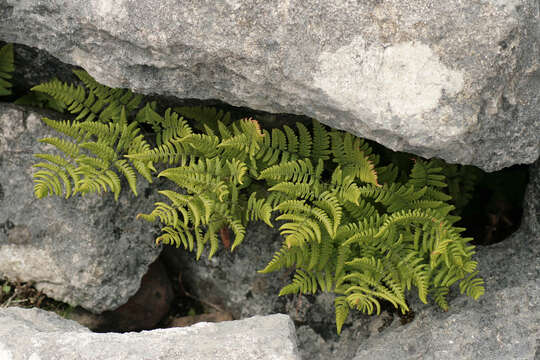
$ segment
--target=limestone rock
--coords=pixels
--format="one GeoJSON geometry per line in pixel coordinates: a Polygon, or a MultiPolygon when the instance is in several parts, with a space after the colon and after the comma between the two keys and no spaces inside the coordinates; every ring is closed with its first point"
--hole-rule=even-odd
{"type": "Polygon", "coordinates": [[[35,113],[13,105],[0,104],[0,275],[13,280],[32,282],[49,297],[75,305],[79,305],[95,313],[112,310],[123,304],[138,290],[141,279],[162,249],[153,246],[154,232],[152,225],[136,219],[136,214],[153,208],[153,203],[158,197],[135,196],[124,190],[116,203],[113,194],[76,196],[67,200],[55,196],[39,200],[33,195],[32,166],[36,161],[32,154],[47,152],[36,139],[47,136],[58,136],[55,132],[47,128],[40,120],[46,112],[35,113]]]}
{"type": "Polygon", "coordinates": [[[181,98],[218,99],[234,105],[273,112],[308,115],[330,125],[377,141],[388,147],[428,157],[439,156],[450,162],[477,165],[490,172],[516,163],[531,163],[539,156],[540,132],[540,27],[537,0],[408,1],[404,0],[344,2],[230,0],[214,2],[166,0],[156,5],[154,1],[62,0],[0,0],[0,39],[44,49],[64,62],[81,66],[103,83],[115,87],[128,87],[138,92],[177,96],[181,98]]]}
{"type": "Polygon", "coordinates": [[[160,329],[135,333],[106,333],[100,334],[94,333],[72,321],[63,319],[55,314],[36,309],[7,308],[0,310],[0,358],[8,360],[47,359],[69,360],[74,359],[88,360],[93,359],[109,360],[116,359],[158,359],[231,360],[269,359],[278,360],[288,360],[299,359],[296,348],[296,339],[293,324],[289,317],[281,314],[219,323],[201,323],[185,328],[160,329]]]}

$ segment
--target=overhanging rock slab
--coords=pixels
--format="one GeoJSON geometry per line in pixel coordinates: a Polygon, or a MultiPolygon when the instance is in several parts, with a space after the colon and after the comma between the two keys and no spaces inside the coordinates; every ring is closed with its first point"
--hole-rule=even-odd
{"type": "Polygon", "coordinates": [[[490,172],[517,163],[531,163],[538,157],[540,149],[540,47],[539,6],[537,0],[491,1],[476,0],[436,2],[425,0],[411,2],[407,0],[347,2],[338,1],[322,2],[291,0],[252,1],[242,0],[211,2],[167,0],[163,1],[55,0],[0,0],[0,39],[44,49],[65,62],[82,66],[99,81],[112,87],[127,87],[140,92],[177,96],[181,98],[218,99],[234,105],[273,112],[309,115],[329,125],[378,141],[391,148],[429,157],[438,156],[452,162],[477,165],[490,172]]]}

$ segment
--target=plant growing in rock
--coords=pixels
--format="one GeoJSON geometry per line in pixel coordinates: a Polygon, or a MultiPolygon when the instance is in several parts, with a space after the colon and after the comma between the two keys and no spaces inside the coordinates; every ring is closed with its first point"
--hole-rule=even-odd
{"type": "Polygon", "coordinates": [[[44,117],[44,123],[66,136],[40,139],[58,150],[58,154],[36,154],[40,160],[35,175],[35,195],[39,198],[54,194],[68,197],[78,194],[111,191],[117,200],[124,180],[137,196],[137,172],[151,183],[158,163],[166,164],[170,167],[156,175],[176,183],[179,191],[161,190],[165,201],[156,203],[152,211],[138,216],[149,221],[159,220],[163,227],[155,243],[173,244],[195,252],[198,259],[207,246],[211,258],[219,247],[219,237],[228,248],[228,228],[234,234],[231,251],[243,242],[248,222],[260,220],[273,227],[272,217],[281,222],[283,245],[261,272],[266,273],[286,267],[297,268],[292,282],[281,290],[280,295],[292,293],[315,293],[320,290],[335,293],[336,324],[339,333],[351,308],[370,314],[380,311],[380,300],[386,300],[404,312],[409,311],[404,294],[414,287],[422,301],[427,302],[429,296],[444,309],[449,308],[446,299],[450,286],[458,282],[462,292],[476,299],[484,293],[483,280],[477,277],[476,262],[471,259],[475,249],[460,234],[464,229],[453,226],[459,218],[451,214],[450,196],[442,191],[446,184],[441,168],[431,161],[416,160],[409,174],[405,174],[392,164],[380,166],[378,157],[363,140],[313,121],[310,129],[301,123],[279,129],[263,130],[257,121],[250,118],[232,121],[229,114],[205,108],[185,108],[167,109],[162,116],[156,110],[156,105],[127,90],[113,89],[99,84],[83,71],[76,71],[77,75],[85,85],[77,87],[55,81],[36,86],[33,90],[45,93],[66,104],[69,112],[77,115],[73,121],[56,121],[44,117]],[[197,120],[203,120],[197,130],[182,115],[197,120]]]}
{"type": "Polygon", "coordinates": [[[12,74],[15,69],[14,65],[13,44],[5,44],[0,50],[0,96],[5,96],[11,94],[11,89],[12,85],[10,81],[12,74]]]}

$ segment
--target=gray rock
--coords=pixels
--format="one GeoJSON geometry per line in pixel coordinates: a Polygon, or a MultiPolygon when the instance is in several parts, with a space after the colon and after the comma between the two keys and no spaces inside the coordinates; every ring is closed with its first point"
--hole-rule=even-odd
{"type": "MultiPolygon", "coordinates": [[[[114,309],[125,303],[138,289],[142,277],[162,250],[153,246],[154,230],[151,224],[135,219],[137,213],[152,210],[155,196],[135,198],[129,191],[123,191],[117,203],[112,194],[79,196],[68,199],[54,197],[38,200],[33,196],[32,165],[37,162],[31,154],[47,152],[36,139],[50,135],[57,135],[39,120],[47,112],[29,112],[17,106],[0,104],[0,275],[15,280],[33,282],[37,288],[52,298],[83,307],[96,313],[114,309]]],[[[140,181],[141,193],[145,192],[140,181]]]]}
{"type": "MultiPolygon", "coordinates": [[[[419,310],[413,322],[405,326],[401,326],[396,322],[380,334],[374,335],[360,345],[355,359],[497,359],[537,359],[540,354],[540,175],[540,161],[531,170],[531,180],[526,197],[525,213],[521,230],[505,241],[488,247],[480,248],[477,253],[479,272],[486,281],[486,294],[477,302],[462,295],[453,299],[450,303],[450,310],[445,313],[433,306],[424,306],[419,310]]],[[[416,303],[414,309],[419,307],[416,303]]]]}
{"type": "Polygon", "coordinates": [[[285,308],[285,300],[277,296],[281,287],[288,283],[288,274],[284,272],[278,272],[270,274],[258,274],[257,271],[263,269],[281,245],[281,239],[277,230],[273,230],[263,223],[255,223],[248,226],[245,241],[232,253],[221,247],[212,259],[208,259],[206,251],[198,262],[194,254],[185,252],[182,248],[164,247],[164,255],[168,267],[174,269],[174,273],[181,273],[183,286],[195,296],[209,304],[215,305],[219,309],[229,311],[236,319],[279,312],[288,313],[285,308]]]}
{"type": "Polygon", "coordinates": [[[140,359],[218,359],[222,360],[233,359],[259,359],[286,360],[299,359],[296,348],[296,339],[293,324],[289,317],[282,314],[218,323],[201,323],[185,328],[160,329],[135,333],[94,333],[72,321],[63,319],[55,314],[36,309],[7,308],[0,310],[0,358],[4,360],[73,359],[98,359],[102,360],[123,359],[135,360],[140,359]]]}
{"type": "Polygon", "coordinates": [[[332,126],[375,140],[388,147],[429,157],[438,156],[450,162],[476,165],[491,171],[517,163],[532,163],[539,155],[540,33],[538,1],[534,0],[409,1],[404,0],[347,2],[230,0],[213,2],[167,0],[162,2],[128,0],[118,1],[0,0],[0,39],[45,49],[64,62],[81,66],[103,83],[115,87],[128,87],[139,92],[172,95],[182,98],[219,99],[231,104],[265,111],[308,115],[332,126]]]}

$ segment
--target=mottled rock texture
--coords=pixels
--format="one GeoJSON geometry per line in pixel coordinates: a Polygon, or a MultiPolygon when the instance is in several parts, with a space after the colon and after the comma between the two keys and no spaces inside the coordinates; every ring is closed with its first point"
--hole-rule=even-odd
{"type": "Polygon", "coordinates": [[[0,308],[0,359],[5,360],[49,359],[66,360],[78,359],[83,360],[98,359],[102,360],[125,359],[135,360],[150,359],[160,360],[179,359],[207,360],[211,359],[230,360],[249,360],[253,359],[264,360],[294,360],[299,359],[296,347],[296,340],[293,323],[288,316],[280,314],[263,317],[256,317],[239,321],[230,321],[217,324],[201,323],[185,328],[161,329],[136,333],[106,333],[100,334],[94,333],[72,321],[63,319],[55,314],[36,309],[0,308]]]}
{"type": "Polygon", "coordinates": [[[540,46],[539,3],[535,0],[408,1],[404,0],[376,1],[225,0],[209,2],[169,0],[159,2],[135,0],[68,0],[0,0],[0,39],[44,49],[65,62],[82,66],[105,85],[130,88],[140,92],[177,96],[181,98],[218,99],[231,104],[265,111],[308,115],[330,125],[377,141],[391,148],[430,157],[437,156],[452,162],[476,165],[490,171],[517,163],[531,163],[538,157],[540,138],[540,46]]]}
{"type": "Polygon", "coordinates": [[[451,359],[538,359],[540,355],[540,168],[539,161],[531,170],[531,180],[526,197],[525,212],[522,228],[509,239],[488,247],[479,248],[477,257],[480,273],[486,281],[486,294],[477,302],[464,296],[457,297],[450,302],[450,310],[445,313],[432,306],[421,306],[417,303],[412,307],[419,309],[413,322],[405,326],[400,326],[397,321],[380,334],[374,335],[361,344],[355,359],[451,359]]]}
{"type": "MultiPolygon", "coordinates": [[[[67,200],[56,196],[38,200],[33,195],[32,167],[37,161],[31,154],[51,151],[37,141],[42,137],[59,135],[42,124],[41,118],[46,112],[37,113],[12,105],[0,103],[0,275],[10,279],[32,282],[49,297],[83,307],[95,313],[114,309],[125,303],[138,289],[142,277],[162,250],[153,246],[154,230],[151,224],[136,219],[137,213],[152,209],[157,196],[135,198],[131,193],[124,191],[116,203],[112,194],[76,196],[67,200]]],[[[139,183],[144,195],[144,180],[139,183]]]]}

